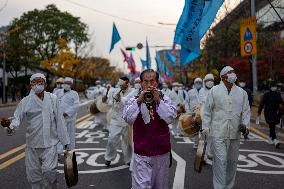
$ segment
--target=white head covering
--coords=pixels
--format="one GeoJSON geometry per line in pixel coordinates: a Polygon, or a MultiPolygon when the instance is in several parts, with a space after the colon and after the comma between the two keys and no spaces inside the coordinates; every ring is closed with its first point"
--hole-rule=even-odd
{"type": "Polygon", "coordinates": [[[73,85],[73,79],[69,77],[65,77],[64,82],[71,82],[73,85]]]}
{"type": "Polygon", "coordinates": [[[204,77],[204,80],[210,80],[210,79],[214,80],[214,78],[213,74],[210,73],[208,74],[204,77]]]}
{"type": "Polygon", "coordinates": [[[121,79],[120,78],[117,84],[119,86],[123,85],[124,83],[125,85],[125,81],[121,79]]]}
{"type": "Polygon", "coordinates": [[[56,82],[57,83],[64,83],[64,78],[61,77],[57,79],[56,82]]]}
{"type": "Polygon", "coordinates": [[[133,81],[138,82],[140,82],[141,81],[139,77],[138,77],[133,81]]]}
{"type": "Polygon", "coordinates": [[[46,77],[41,73],[37,73],[33,74],[30,78],[30,82],[36,78],[42,78],[46,83],[46,77]]]}
{"type": "Polygon", "coordinates": [[[98,80],[94,83],[99,84],[101,84],[101,82],[102,81],[98,80]]]}
{"type": "Polygon", "coordinates": [[[229,66],[225,66],[221,71],[220,73],[220,77],[226,74],[230,71],[235,70],[233,68],[229,66]]]}
{"type": "Polygon", "coordinates": [[[172,83],[173,88],[175,86],[179,86],[179,83],[177,82],[173,82],[175,83],[172,83]]]}
{"type": "Polygon", "coordinates": [[[202,79],[198,77],[198,79],[197,77],[194,81],[194,83],[199,82],[203,83],[202,82],[202,79]]]}

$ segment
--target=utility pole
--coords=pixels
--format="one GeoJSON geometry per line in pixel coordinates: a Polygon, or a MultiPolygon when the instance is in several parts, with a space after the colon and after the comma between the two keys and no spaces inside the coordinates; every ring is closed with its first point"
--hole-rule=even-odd
{"type": "Polygon", "coordinates": [[[2,84],[3,88],[2,98],[2,102],[4,105],[7,101],[6,100],[6,57],[4,47],[3,50],[3,69],[2,80],[3,86],[2,84]]]}
{"type": "MultiPolygon", "coordinates": [[[[251,58],[252,71],[253,88],[253,93],[254,95],[257,91],[258,89],[258,85],[257,81],[258,83],[257,74],[257,55],[252,55],[251,58]]],[[[256,16],[256,11],[255,0],[251,0],[251,15],[252,17],[256,16]]]]}

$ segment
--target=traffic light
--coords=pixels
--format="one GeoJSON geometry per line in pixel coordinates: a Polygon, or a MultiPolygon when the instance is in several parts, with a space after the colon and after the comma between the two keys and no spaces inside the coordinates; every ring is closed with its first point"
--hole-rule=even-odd
{"type": "Polygon", "coordinates": [[[126,47],[126,51],[135,51],[135,47],[126,47]]]}

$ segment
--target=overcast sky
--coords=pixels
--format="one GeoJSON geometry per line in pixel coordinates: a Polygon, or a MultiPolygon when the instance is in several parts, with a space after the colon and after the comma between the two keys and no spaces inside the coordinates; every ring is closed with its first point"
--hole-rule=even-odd
{"type": "MultiPolygon", "coordinates": [[[[172,44],[175,26],[163,26],[158,24],[158,22],[169,23],[177,23],[182,11],[184,4],[184,0],[79,0],[7,0],[0,0],[0,26],[7,25],[10,23],[13,18],[22,16],[23,12],[35,9],[44,9],[45,6],[53,3],[62,11],[69,11],[72,15],[80,17],[82,22],[85,22],[88,26],[91,39],[94,43],[94,48],[93,55],[105,57],[110,59],[112,64],[117,66],[121,69],[126,70],[127,68],[126,64],[122,62],[123,60],[120,51],[120,46],[132,46],[141,41],[144,45],[147,36],[150,47],[151,46],[160,45],[171,46],[172,44]],[[122,43],[117,44],[111,54],[108,53],[110,47],[112,27],[114,21],[116,24],[122,39],[122,43]],[[123,21],[123,20],[95,12],[94,9],[105,12],[118,17],[126,18],[151,25],[157,26],[155,27],[151,27],[146,25],[123,21]],[[77,1],[80,5],[75,5],[77,1]],[[5,7],[1,10],[4,5],[5,7]]],[[[145,59],[145,49],[141,50],[136,50],[134,55],[138,69],[139,71],[141,68],[140,57],[145,59]]],[[[235,6],[240,0],[227,0],[226,3],[231,7],[235,6]]],[[[155,50],[160,50],[158,49],[151,48],[152,66],[154,63],[155,50]]]]}

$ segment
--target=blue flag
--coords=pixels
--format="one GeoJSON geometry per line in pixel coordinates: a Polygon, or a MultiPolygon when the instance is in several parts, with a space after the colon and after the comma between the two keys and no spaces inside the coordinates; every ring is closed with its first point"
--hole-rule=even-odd
{"type": "Polygon", "coordinates": [[[189,63],[200,56],[200,41],[207,31],[211,25],[217,13],[224,1],[225,0],[203,0],[199,1],[193,0],[185,0],[185,6],[181,17],[178,23],[175,35],[174,43],[182,45],[181,56],[181,64],[184,65],[189,63]]]}
{"type": "Polygon", "coordinates": [[[146,60],[147,64],[145,65],[147,65],[147,69],[150,69],[151,67],[151,60],[149,47],[147,39],[146,40],[146,60]]]}
{"type": "Polygon", "coordinates": [[[147,69],[147,61],[140,58],[140,59],[142,66],[142,71],[146,69],[147,69]]]}
{"type": "Polygon", "coordinates": [[[174,66],[174,64],[177,58],[173,55],[172,55],[170,51],[166,51],[166,56],[172,66],[174,66]]]}
{"type": "Polygon", "coordinates": [[[157,71],[160,75],[162,72],[162,66],[161,68],[162,64],[162,61],[158,52],[156,50],[156,56],[155,57],[157,69],[157,71]]]}
{"type": "Polygon", "coordinates": [[[111,52],[113,49],[116,43],[121,40],[121,38],[116,27],[115,23],[113,23],[113,25],[112,38],[111,45],[109,53],[111,53],[111,52]]]}
{"type": "Polygon", "coordinates": [[[176,29],[174,39],[174,43],[176,44],[180,44],[181,46],[183,39],[184,33],[188,25],[188,18],[187,16],[189,11],[190,5],[191,0],[185,0],[185,6],[184,6],[182,14],[179,19],[176,29]]]}

